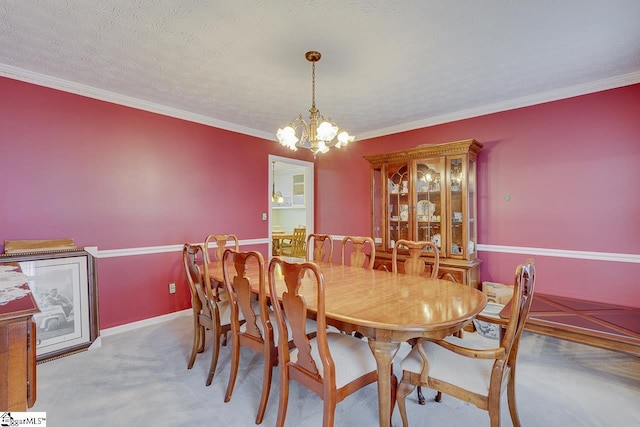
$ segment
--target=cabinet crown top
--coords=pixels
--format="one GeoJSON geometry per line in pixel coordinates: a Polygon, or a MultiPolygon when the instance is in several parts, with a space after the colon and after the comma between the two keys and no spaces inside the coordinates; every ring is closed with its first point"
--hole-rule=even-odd
{"type": "Polygon", "coordinates": [[[452,142],[436,144],[423,144],[412,148],[394,151],[373,155],[367,155],[363,157],[371,163],[376,163],[400,160],[415,159],[434,156],[450,155],[454,155],[470,153],[475,156],[482,149],[483,145],[474,139],[470,139],[452,142]]]}

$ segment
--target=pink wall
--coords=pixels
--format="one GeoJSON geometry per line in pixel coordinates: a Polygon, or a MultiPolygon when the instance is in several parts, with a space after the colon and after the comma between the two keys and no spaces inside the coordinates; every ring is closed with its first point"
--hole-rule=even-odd
{"type": "MultiPolygon", "coordinates": [[[[202,242],[209,233],[235,232],[241,240],[268,236],[267,222],[261,220],[261,212],[268,212],[268,193],[269,153],[294,157],[277,144],[256,138],[0,77],[0,141],[2,145],[0,164],[5,183],[0,188],[0,241],[15,239],[73,238],[78,246],[97,246],[100,250],[181,244],[188,241],[202,242]]],[[[184,274],[180,268],[180,253],[98,259],[100,319],[102,329],[183,309],[190,305],[184,274]],[[174,280],[180,285],[175,297],[168,294],[167,285],[174,280]]]]}
{"type": "MultiPolygon", "coordinates": [[[[318,160],[318,176],[339,176],[342,188],[323,186],[318,189],[319,211],[316,227],[324,231],[334,225],[345,205],[349,206],[350,226],[369,233],[369,201],[368,164],[361,156],[430,143],[438,143],[473,138],[485,145],[479,156],[479,244],[630,254],[640,254],[640,146],[637,141],[640,130],[640,84],[625,87],[540,105],[503,112],[373,139],[358,143],[349,148],[349,154],[333,153],[329,157],[318,160]],[[510,201],[505,200],[505,194],[510,194],[510,201]]],[[[534,257],[538,265],[538,291],[640,307],[640,264],[538,256],[534,257]]],[[[481,280],[512,283],[515,265],[528,256],[482,252],[481,280]]]]}
{"type": "MultiPolygon", "coordinates": [[[[0,77],[0,166],[5,180],[0,189],[0,240],[73,237],[78,246],[98,246],[100,250],[181,244],[186,241],[201,241],[212,232],[235,232],[242,240],[268,237],[267,222],[261,221],[261,212],[268,211],[268,154],[311,160],[308,153],[293,153],[273,142],[0,77]]],[[[354,143],[346,150],[334,150],[316,160],[316,232],[341,235],[370,234],[369,165],[361,156],[423,144],[474,138],[486,146],[479,156],[479,243],[486,244],[634,254],[640,254],[640,191],[640,147],[637,143],[640,126],[640,85],[632,86],[354,143]],[[504,201],[504,193],[512,195],[509,202],[504,201]]],[[[102,329],[181,310],[190,306],[178,252],[98,259],[100,320],[102,329]],[[169,295],[166,289],[170,281],[179,283],[177,295],[169,295]]],[[[640,264],[537,257],[540,291],[640,306],[640,264]]],[[[483,252],[482,280],[510,282],[515,265],[526,256],[483,252]]],[[[266,244],[255,247],[266,251],[266,244]]]]}

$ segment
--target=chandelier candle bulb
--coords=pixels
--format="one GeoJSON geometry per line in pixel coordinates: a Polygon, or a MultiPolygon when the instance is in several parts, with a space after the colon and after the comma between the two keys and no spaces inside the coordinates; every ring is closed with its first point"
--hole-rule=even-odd
{"type": "Polygon", "coordinates": [[[306,122],[301,115],[294,119],[288,126],[278,129],[276,135],[280,144],[289,148],[295,151],[298,147],[309,149],[313,154],[314,158],[319,153],[325,153],[329,151],[331,147],[339,148],[347,145],[355,140],[355,136],[350,135],[330,119],[325,119],[315,105],[315,63],[319,61],[321,57],[321,53],[314,51],[310,51],[305,54],[306,59],[312,63],[312,105],[308,112],[310,112],[309,123],[306,122]],[[296,135],[298,130],[300,130],[300,136],[296,135]]]}

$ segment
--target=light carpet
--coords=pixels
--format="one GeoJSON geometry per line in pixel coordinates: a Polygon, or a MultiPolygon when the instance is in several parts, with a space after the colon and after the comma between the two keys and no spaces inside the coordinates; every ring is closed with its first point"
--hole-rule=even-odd
{"type": "MultiPolygon", "coordinates": [[[[192,321],[190,317],[181,317],[166,322],[102,338],[102,347],[41,364],[37,368],[37,402],[29,411],[46,411],[48,426],[106,426],[127,425],[150,426],[253,426],[259,402],[262,377],[262,358],[248,349],[242,349],[238,379],[230,403],[223,402],[229,374],[230,347],[222,347],[215,377],[212,386],[205,386],[211,352],[210,342],[197,359],[192,370],[186,368],[192,344],[192,321]]],[[[640,358],[628,355],[524,332],[519,353],[516,392],[522,426],[566,427],[640,426],[640,358]]],[[[425,388],[426,406],[418,406],[415,391],[407,399],[408,415],[411,426],[489,426],[488,414],[472,405],[444,395],[441,403],[433,402],[434,391],[425,388]]],[[[335,426],[378,426],[377,391],[376,384],[371,384],[337,404],[335,426]]],[[[292,381],[286,422],[287,426],[322,426],[322,400],[306,389],[292,381]]],[[[278,371],[276,367],[266,414],[262,426],[272,426],[276,423],[278,399],[278,371]]],[[[505,392],[502,401],[502,425],[511,426],[505,392]]],[[[402,425],[397,407],[392,420],[394,427],[402,425]]],[[[394,372],[400,378],[399,364],[395,364],[394,372]]]]}

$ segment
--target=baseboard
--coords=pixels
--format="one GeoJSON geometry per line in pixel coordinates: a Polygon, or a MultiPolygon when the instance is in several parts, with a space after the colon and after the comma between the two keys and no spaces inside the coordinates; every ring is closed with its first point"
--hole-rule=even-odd
{"type": "Polygon", "coordinates": [[[188,308],[181,311],[171,313],[147,319],[105,329],[100,331],[100,337],[106,337],[118,334],[123,332],[127,332],[148,326],[154,325],[181,317],[187,316],[192,314],[192,309],[188,308]]]}

